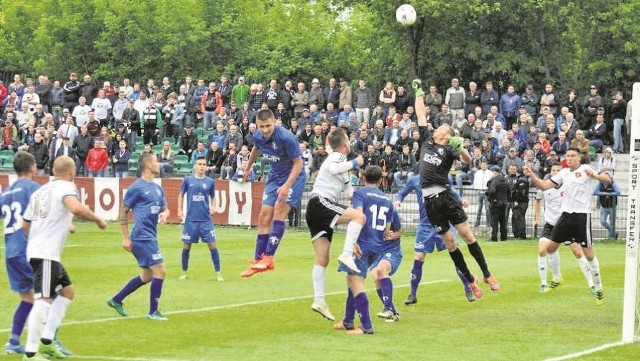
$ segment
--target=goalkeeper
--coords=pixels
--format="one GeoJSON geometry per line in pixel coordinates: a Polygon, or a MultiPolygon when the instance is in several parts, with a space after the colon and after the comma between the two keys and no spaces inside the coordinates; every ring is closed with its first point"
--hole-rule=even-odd
{"type": "Polygon", "coordinates": [[[491,291],[498,291],[501,287],[489,270],[481,248],[471,231],[467,221],[467,215],[455,197],[448,182],[448,173],[454,161],[459,160],[464,163],[470,162],[471,158],[469,153],[463,146],[462,138],[453,136],[454,132],[451,126],[445,123],[434,130],[433,135],[429,137],[424,98],[425,93],[421,88],[421,81],[417,78],[412,84],[415,96],[415,110],[421,135],[420,139],[422,146],[419,162],[420,181],[423,192],[425,206],[430,221],[434,228],[441,236],[447,246],[451,258],[458,269],[472,285],[477,286],[478,279],[469,271],[463,255],[456,244],[450,228],[450,223],[454,226],[463,240],[467,243],[469,251],[482,270],[484,283],[489,284],[491,291]]]}

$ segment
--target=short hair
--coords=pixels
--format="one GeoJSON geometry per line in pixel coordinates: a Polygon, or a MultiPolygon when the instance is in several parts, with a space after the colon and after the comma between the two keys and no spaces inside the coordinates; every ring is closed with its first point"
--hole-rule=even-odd
{"type": "Polygon", "coordinates": [[[336,149],[343,145],[344,141],[345,136],[346,138],[346,133],[343,129],[339,128],[337,128],[337,129],[331,132],[328,136],[328,141],[331,148],[335,150],[336,149]]]}
{"type": "Polygon", "coordinates": [[[148,164],[150,163],[152,159],[156,157],[154,154],[150,153],[142,153],[139,158],[138,161],[138,165],[140,170],[141,170],[145,169],[148,164]]]}
{"type": "Polygon", "coordinates": [[[580,150],[578,148],[574,147],[570,147],[567,149],[567,153],[569,151],[574,151],[578,153],[579,154],[581,154],[580,150]]]}
{"type": "Polygon", "coordinates": [[[63,173],[69,172],[73,172],[75,175],[75,163],[73,159],[67,156],[60,156],[55,159],[53,166],[53,173],[55,177],[63,173]]]}
{"type": "Polygon", "coordinates": [[[257,112],[256,119],[260,121],[266,121],[270,119],[274,119],[275,118],[271,110],[267,109],[262,109],[257,112]]]}
{"type": "Polygon", "coordinates": [[[382,169],[380,166],[376,165],[370,165],[365,168],[364,173],[365,180],[367,184],[377,184],[380,180],[382,177],[382,169]]]}
{"type": "Polygon", "coordinates": [[[206,162],[206,157],[202,156],[197,156],[196,159],[196,161],[201,160],[205,160],[206,162]]]}
{"type": "Polygon", "coordinates": [[[18,176],[28,173],[32,166],[36,163],[35,158],[31,153],[24,151],[18,151],[14,156],[14,162],[13,166],[18,176]]]}

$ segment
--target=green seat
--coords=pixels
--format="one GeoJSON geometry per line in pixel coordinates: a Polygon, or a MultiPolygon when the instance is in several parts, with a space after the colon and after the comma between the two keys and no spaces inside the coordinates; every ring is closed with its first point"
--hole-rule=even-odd
{"type": "Polygon", "coordinates": [[[162,143],[164,143],[166,141],[170,142],[170,144],[175,144],[176,142],[175,138],[171,137],[163,137],[162,139],[162,143]]]}
{"type": "Polygon", "coordinates": [[[263,170],[262,162],[262,158],[257,158],[254,163],[253,168],[255,174],[255,178],[258,180],[259,180],[262,174],[263,170]]]}
{"type": "Polygon", "coordinates": [[[163,146],[162,144],[159,144],[152,146],[152,149],[155,154],[157,154],[163,151],[163,146]]]}
{"type": "Polygon", "coordinates": [[[589,149],[589,155],[593,158],[596,154],[596,148],[592,146],[590,146],[589,149]]]}
{"type": "Polygon", "coordinates": [[[130,156],[129,160],[130,162],[132,161],[137,162],[140,156],[140,153],[132,153],[130,156]]]}
{"type": "Polygon", "coordinates": [[[0,171],[12,171],[14,170],[13,165],[13,157],[7,157],[5,158],[1,158],[0,167],[0,171]]]}
{"type": "Polygon", "coordinates": [[[264,163],[262,169],[262,178],[260,179],[264,180],[267,178],[270,172],[271,168],[271,164],[269,163],[264,163]]]}
{"type": "Polygon", "coordinates": [[[142,144],[137,144],[135,148],[135,153],[142,153],[144,150],[144,145],[142,144]]]}
{"type": "Polygon", "coordinates": [[[181,174],[185,175],[186,174],[191,174],[193,170],[193,165],[190,163],[184,163],[177,166],[175,167],[174,172],[177,174],[181,174]]]}
{"type": "Polygon", "coordinates": [[[138,162],[136,158],[136,160],[132,160],[130,159],[128,163],[128,171],[134,175],[135,175],[138,169],[138,162]]]}
{"type": "Polygon", "coordinates": [[[186,155],[176,155],[174,158],[174,164],[179,166],[185,164],[190,164],[190,160],[188,156],[186,155]]]}
{"type": "Polygon", "coordinates": [[[179,144],[173,144],[172,142],[171,147],[171,148],[175,154],[176,153],[180,150],[179,144]]]}

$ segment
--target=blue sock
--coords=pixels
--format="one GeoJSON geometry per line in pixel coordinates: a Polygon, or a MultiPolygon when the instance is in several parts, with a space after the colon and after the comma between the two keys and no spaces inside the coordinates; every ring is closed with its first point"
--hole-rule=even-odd
{"type": "Polygon", "coordinates": [[[158,309],[159,300],[161,296],[163,283],[164,279],[154,278],[151,280],[150,293],[150,303],[149,314],[155,313],[158,309]]]}
{"type": "Polygon", "coordinates": [[[385,309],[389,309],[395,314],[397,314],[397,311],[393,302],[393,287],[392,283],[391,278],[388,277],[380,279],[380,281],[382,298],[385,309]]]}
{"type": "Polygon", "coordinates": [[[369,312],[369,302],[367,296],[365,292],[362,292],[355,296],[355,307],[360,316],[360,320],[363,331],[372,331],[373,329],[372,323],[369,312]]]}
{"type": "Polygon", "coordinates": [[[280,220],[273,220],[272,225],[271,232],[268,239],[268,242],[265,254],[271,256],[275,254],[284,234],[285,230],[285,225],[284,221],[280,220]]]}
{"type": "Polygon", "coordinates": [[[190,250],[184,249],[182,249],[182,258],[181,256],[182,270],[183,272],[187,272],[189,264],[190,254],[190,250]]]}
{"type": "Polygon", "coordinates": [[[10,343],[17,346],[20,342],[20,338],[24,328],[26,321],[33,306],[32,302],[31,304],[22,300],[16,309],[13,317],[13,321],[10,338],[10,343]]]}
{"type": "Polygon", "coordinates": [[[415,296],[417,294],[417,290],[420,282],[421,282],[422,273],[422,269],[424,262],[425,261],[414,260],[413,267],[411,271],[410,290],[410,294],[415,296]]]}
{"type": "Polygon", "coordinates": [[[383,295],[382,288],[376,288],[376,292],[379,298],[383,304],[384,306],[384,300],[383,295]]]}
{"type": "Polygon", "coordinates": [[[220,272],[220,256],[219,252],[217,248],[213,248],[215,249],[210,249],[210,253],[212,262],[215,270],[216,272],[220,272]]]}
{"type": "Polygon", "coordinates": [[[257,260],[261,259],[263,254],[266,252],[267,244],[268,244],[269,236],[268,234],[258,234],[256,239],[256,243],[254,259],[257,260]]]}
{"type": "Polygon", "coordinates": [[[345,325],[353,324],[354,322],[356,308],[355,305],[355,299],[351,289],[348,289],[348,294],[345,306],[345,315],[343,321],[345,325]]]}
{"type": "Polygon", "coordinates": [[[467,280],[465,276],[460,270],[456,268],[456,272],[462,283],[465,289],[465,291],[469,289],[470,288],[470,284],[468,280],[467,280]]]}
{"type": "Polygon", "coordinates": [[[140,276],[135,276],[112,298],[114,302],[120,303],[129,295],[145,284],[141,279],[140,276]]]}

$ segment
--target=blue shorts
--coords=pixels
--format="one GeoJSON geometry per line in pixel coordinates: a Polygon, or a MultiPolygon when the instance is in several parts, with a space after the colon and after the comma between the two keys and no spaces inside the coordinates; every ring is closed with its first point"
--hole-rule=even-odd
{"type": "MultiPolygon", "coordinates": [[[[264,191],[262,202],[263,205],[274,207],[278,197],[277,191],[280,186],[285,183],[287,178],[273,177],[269,176],[267,180],[264,191]]],[[[296,207],[300,204],[307,180],[306,172],[302,172],[296,179],[290,189],[289,194],[285,202],[292,207],[296,207]]]]}
{"type": "Polygon", "coordinates": [[[379,257],[379,253],[371,251],[366,250],[362,250],[362,256],[359,258],[355,257],[354,260],[356,265],[360,271],[360,273],[355,272],[341,263],[340,263],[338,267],[338,271],[347,273],[351,275],[356,275],[361,277],[366,278],[368,271],[371,266],[379,257]]]}
{"type": "Polygon", "coordinates": [[[151,240],[147,241],[132,241],[132,252],[137,261],[139,267],[144,268],[148,268],[154,265],[163,263],[163,258],[158,245],[157,240],[151,240]]]}
{"type": "Polygon", "coordinates": [[[387,252],[389,253],[379,254],[378,258],[371,264],[370,269],[377,267],[382,260],[387,260],[391,265],[391,269],[390,276],[394,274],[397,270],[402,260],[402,252],[387,252]]]}
{"type": "Polygon", "coordinates": [[[6,259],[6,265],[7,273],[11,291],[19,293],[26,292],[33,289],[33,278],[34,274],[31,266],[26,257],[14,257],[6,259]]]}
{"type": "Polygon", "coordinates": [[[216,240],[213,222],[206,221],[202,222],[195,222],[185,221],[182,232],[181,239],[183,243],[188,243],[193,244],[198,243],[200,239],[205,243],[215,242],[216,240]]]}
{"type": "Polygon", "coordinates": [[[415,253],[432,253],[436,248],[439,252],[447,248],[443,240],[436,230],[431,225],[427,225],[419,224],[416,230],[414,249],[415,253]]]}

